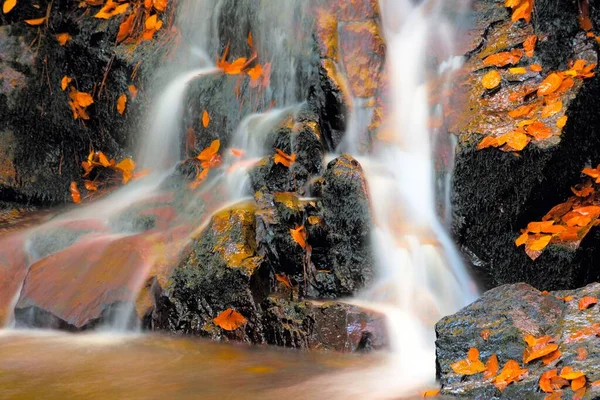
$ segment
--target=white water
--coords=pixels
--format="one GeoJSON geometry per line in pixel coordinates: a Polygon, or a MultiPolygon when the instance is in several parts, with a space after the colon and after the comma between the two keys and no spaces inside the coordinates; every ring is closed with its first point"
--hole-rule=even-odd
{"type": "MultiPolygon", "coordinates": [[[[438,72],[428,67],[428,53],[432,38],[437,39],[450,32],[442,11],[442,2],[431,1],[417,2],[406,0],[380,0],[387,46],[387,60],[391,81],[390,89],[391,113],[387,117],[386,125],[393,137],[384,143],[376,143],[368,161],[363,163],[370,189],[375,225],[372,237],[378,270],[378,278],[374,287],[352,302],[379,310],[388,316],[392,350],[396,356],[393,368],[404,389],[408,390],[433,383],[435,376],[434,324],[442,317],[453,313],[476,299],[478,289],[466,272],[459,254],[438,218],[436,207],[434,144],[436,139],[427,126],[432,108],[427,95],[428,73],[438,72]]],[[[446,57],[451,55],[451,38],[446,36],[436,44],[445,46],[446,57]]]]}

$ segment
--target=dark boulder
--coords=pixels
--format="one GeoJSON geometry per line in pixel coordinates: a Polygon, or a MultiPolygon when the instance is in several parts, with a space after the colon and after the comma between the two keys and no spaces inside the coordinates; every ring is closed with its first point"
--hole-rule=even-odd
{"type": "MultiPolygon", "coordinates": [[[[577,26],[578,6],[573,2],[537,1],[531,24],[510,22],[510,11],[499,1],[477,0],[474,5],[471,18],[476,23],[468,36],[472,42],[462,45],[466,50],[467,62],[455,88],[461,108],[453,117],[450,131],[459,137],[452,197],[454,215],[453,232],[463,252],[488,286],[522,281],[547,290],[573,288],[600,279],[594,260],[599,248],[598,233],[594,229],[577,249],[551,245],[534,262],[514,242],[529,222],[538,221],[554,206],[572,196],[570,187],[580,182],[582,168],[596,165],[600,160],[600,145],[595,130],[600,122],[600,116],[589,107],[600,94],[600,79],[575,79],[575,85],[560,96],[568,122],[562,130],[546,140],[534,141],[517,154],[493,148],[475,150],[484,135],[499,135],[513,131],[516,122],[507,113],[523,104],[537,101],[534,94],[541,81],[553,70],[567,70],[569,60],[583,59],[597,63],[597,43],[577,26]],[[543,72],[512,77],[506,68],[495,68],[505,73],[500,89],[486,94],[481,85],[481,77],[491,69],[483,64],[483,59],[489,55],[521,48],[526,37],[537,34],[539,39],[533,58],[524,57],[518,65],[542,64],[543,72]],[[510,94],[523,90],[533,91],[533,95],[524,98],[524,103],[509,101],[510,94]]],[[[543,121],[555,131],[557,116],[543,121]]],[[[593,15],[597,14],[597,6],[592,4],[593,15]]]]}
{"type": "MultiPolygon", "coordinates": [[[[585,398],[590,399],[600,395],[597,388],[589,385],[600,378],[600,362],[598,358],[597,325],[600,321],[597,305],[583,311],[577,306],[583,296],[600,296],[600,284],[595,283],[581,289],[549,293],[541,292],[524,283],[500,286],[486,293],[478,300],[457,313],[441,320],[436,326],[436,349],[438,373],[442,388],[441,394],[474,399],[543,399],[547,395],[539,388],[539,380],[542,373],[552,369],[560,370],[566,366],[585,373],[588,393],[585,398]],[[480,351],[480,359],[485,363],[493,353],[497,355],[501,369],[508,360],[515,360],[523,368],[528,369],[528,374],[523,380],[509,384],[503,392],[495,388],[490,379],[484,379],[482,373],[466,376],[455,373],[450,365],[466,357],[467,352],[472,346],[480,351]],[[560,357],[547,365],[539,358],[524,364],[524,351],[527,346],[525,339],[526,334],[539,338],[548,334],[553,338],[561,353],[560,357]],[[578,349],[585,349],[588,357],[578,359],[578,349]],[[489,330],[489,337],[486,341],[482,335],[485,330],[489,330]]],[[[563,392],[567,399],[573,395],[573,391],[567,386],[563,392]]]]}

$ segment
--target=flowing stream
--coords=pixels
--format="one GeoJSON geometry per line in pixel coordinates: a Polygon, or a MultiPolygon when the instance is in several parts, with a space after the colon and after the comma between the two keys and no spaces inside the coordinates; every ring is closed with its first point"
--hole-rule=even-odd
{"type": "MultiPolygon", "coordinates": [[[[369,357],[368,368],[351,369],[327,367],[327,362],[302,355],[298,362],[303,378],[285,383],[300,394],[306,385],[324,390],[360,385],[355,392],[337,393],[341,398],[362,398],[367,392],[374,398],[386,398],[398,393],[409,393],[435,383],[434,325],[441,317],[455,312],[475,299],[478,293],[439,217],[439,198],[447,199],[436,187],[435,153],[443,131],[428,128],[430,118],[441,111],[429,101],[432,78],[441,83],[451,78],[451,68],[443,68],[442,61],[452,59],[452,25],[443,1],[380,0],[383,30],[387,46],[387,69],[390,79],[385,141],[376,139],[370,152],[363,153],[359,133],[371,115],[361,110],[362,99],[351,111],[347,135],[340,148],[360,160],[367,176],[375,225],[372,236],[378,270],[375,284],[350,302],[382,312],[388,317],[392,354],[383,358],[369,357]],[[309,372],[310,365],[326,365],[318,371],[327,377],[309,372]],[[432,62],[432,47],[437,58],[432,62]]],[[[154,170],[151,175],[119,190],[99,201],[64,214],[27,232],[29,265],[47,255],[35,240],[37,234],[58,224],[96,219],[110,228],[86,239],[110,248],[110,243],[138,235],[115,222],[122,211],[139,200],[150,200],[162,196],[161,186],[181,157],[182,121],[189,82],[219,73],[208,55],[216,54],[220,20],[245,10],[225,10],[221,0],[188,0],[180,2],[178,21],[187,49],[186,62],[171,66],[163,73],[175,76],[156,99],[149,114],[138,156],[140,166],[154,170]]],[[[310,32],[298,31],[308,17],[309,1],[264,2],[256,11],[262,27],[253,33],[259,46],[258,56],[273,63],[274,74],[268,92],[278,108],[245,116],[234,133],[220,169],[199,191],[201,196],[224,189],[225,193],[213,206],[191,221],[197,226],[204,226],[212,211],[244,198],[249,169],[268,152],[272,145],[267,133],[300,111],[309,93],[296,79],[310,32]],[[243,150],[243,157],[231,157],[229,149],[243,150]]],[[[136,348],[155,366],[177,353],[176,360],[170,360],[175,368],[206,367],[190,360],[179,349],[196,346],[182,340],[173,345],[162,339],[141,336],[128,337],[118,333],[107,343],[94,336],[92,353],[107,360],[122,357],[133,363],[136,348]]],[[[41,364],[45,371],[52,363],[51,343],[70,354],[77,354],[85,339],[56,339],[61,335],[35,336],[13,333],[0,337],[0,354],[0,368],[15,356],[9,350],[37,349],[48,355],[41,364]]],[[[155,260],[150,256],[143,268],[128,278],[133,302],[155,260]]],[[[117,311],[110,328],[114,330],[130,330],[129,316],[136,311],[131,308],[117,311]]],[[[132,398],[143,398],[148,392],[135,392],[130,388],[137,382],[129,373],[114,385],[132,398]]],[[[256,363],[278,363],[285,357],[257,354],[256,363]]],[[[252,369],[251,350],[232,350],[252,369]]],[[[93,266],[80,265],[81,279],[93,279],[93,266]]],[[[170,244],[181,249],[195,232],[187,230],[182,239],[170,244]]],[[[63,372],[79,368],[85,362],[84,358],[69,361],[63,372]]],[[[65,299],[78,296],[79,286],[62,289],[65,299]]],[[[278,398],[289,393],[275,387],[263,398],[278,398]]],[[[439,179],[447,184],[450,172],[445,170],[439,179]]],[[[207,353],[228,351],[207,345],[207,353]]],[[[148,379],[153,373],[145,369],[139,380],[148,379]]],[[[11,376],[19,377],[25,370],[14,370],[11,376]]],[[[9,326],[15,322],[11,313],[6,317],[9,326]]],[[[193,377],[189,374],[188,388],[194,388],[193,377]]],[[[18,291],[11,297],[16,305],[19,295],[18,291]]],[[[89,398],[102,398],[91,392],[89,398]]],[[[231,369],[222,373],[240,373],[231,369]]],[[[298,372],[290,366],[290,374],[298,372]]]]}

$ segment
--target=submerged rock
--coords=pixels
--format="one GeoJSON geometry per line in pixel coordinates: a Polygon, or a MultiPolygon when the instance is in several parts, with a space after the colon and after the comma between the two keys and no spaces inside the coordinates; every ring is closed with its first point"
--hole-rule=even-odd
{"type": "MultiPolygon", "coordinates": [[[[455,314],[442,319],[436,326],[436,349],[438,373],[442,388],[441,394],[474,399],[544,399],[547,394],[540,389],[539,382],[542,373],[556,368],[560,374],[562,368],[567,366],[585,374],[587,393],[584,398],[591,399],[600,396],[598,388],[589,384],[600,379],[600,361],[598,357],[598,339],[600,316],[596,304],[585,310],[580,310],[579,301],[586,296],[600,297],[600,284],[595,283],[580,289],[548,293],[539,291],[524,283],[500,286],[486,293],[478,300],[455,314]],[[499,359],[500,371],[507,361],[514,360],[523,368],[528,369],[528,373],[521,381],[510,383],[502,392],[480,373],[469,376],[455,373],[451,367],[453,363],[465,358],[468,350],[473,347],[479,349],[481,361],[485,362],[495,353],[499,359]],[[528,346],[525,340],[526,334],[538,338],[548,334],[561,352],[559,357],[547,363],[540,358],[524,363],[524,351],[528,346]]],[[[571,398],[574,391],[567,386],[562,388],[564,398],[571,398]]]]}

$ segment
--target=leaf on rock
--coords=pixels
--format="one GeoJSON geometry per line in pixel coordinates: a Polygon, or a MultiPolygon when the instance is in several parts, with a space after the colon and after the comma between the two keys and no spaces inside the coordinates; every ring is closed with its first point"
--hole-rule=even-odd
{"type": "Polygon", "coordinates": [[[290,228],[290,233],[294,241],[297,243],[304,249],[306,248],[306,244],[307,234],[305,229],[304,226],[296,226],[296,228],[294,229],[290,228]]]}
{"type": "Polygon", "coordinates": [[[555,73],[551,73],[550,75],[543,80],[539,87],[537,92],[538,96],[545,96],[553,93],[557,91],[563,82],[563,78],[559,74],[555,73]]]}
{"type": "Polygon", "coordinates": [[[134,84],[128,86],[128,90],[133,100],[134,99],[137,97],[138,90],[134,84]]]}
{"type": "Polygon", "coordinates": [[[552,102],[547,105],[543,108],[541,116],[543,117],[541,118],[548,118],[553,116],[561,111],[563,106],[563,102],[559,100],[552,102]]]}
{"type": "Polygon", "coordinates": [[[554,369],[543,372],[539,380],[539,386],[541,390],[547,393],[551,393],[554,392],[554,389],[551,382],[551,378],[555,377],[559,374],[558,373],[557,369],[554,369]]]}
{"type": "Polygon", "coordinates": [[[480,332],[480,336],[481,336],[483,340],[487,341],[489,338],[491,334],[491,331],[489,329],[485,329],[480,332]]]}
{"type": "Polygon", "coordinates": [[[490,89],[496,88],[501,82],[501,77],[500,73],[496,70],[492,70],[483,76],[481,81],[484,88],[489,90],[490,89]]]}
{"type": "Polygon", "coordinates": [[[275,149],[276,153],[274,156],[274,163],[277,164],[281,164],[289,168],[289,167],[295,163],[296,159],[296,154],[293,154],[289,155],[285,153],[281,150],[279,149],[275,149]]]}
{"type": "Polygon", "coordinates": [[[561,369],[560,373],[560,377],[567,380],[572,380],[576,379],[585,375],[583,372],[578,371],[574,371],[573,368],[569,366],[566,366],[561,369]]]}
{"type": "Polygon", "coordinates": [[[242,315],[236,311],[230,308],[220,313],[217,317],[212,320],[218,326],[225,330],[230,331],[236,330],[242,326],[247,323],[247,319],[242,315]]]}
{"type": "Polygon", "coordinates": [[[123,14],[127,11],[129,7],[129,3],[125,3],[121,4],[116,3],[112,0],[108,0],[105,4],[100,10],[94,17],[100,19],[109,19],[117,15],[123,14]]]}
{"type": "Polygon", "coordinates": [[[561,116],[563,117],[559,117],[556,123],[556,125],[557,127],[562,129],[566,125],[568,118],[567,116],[561,116]]]}
{"type": "Polygon", "coordinates": [[[124,93],[120,95],[117,101],[117,110],[121,116],[122,115],[123,115],[126,109],[127,97],[125,93],[124,93]]]}
{"type": "Polygon", "coordinates": [[[497,375],[497,374],[499,370],[499,364],[498,359],[496,354],[492,354],[488,360],[485,365],[486,370],[484,372],[484,378],[486,379],[490,379],[497,375]]]}
{"type": "Polygon", "coordinates": [[[588,355],[588,351],[585,348],[581,347],[576,349],[577,355],[576,359],[579,361],[584,361],[586,360],[588,355]]]}
{"type": "Polygon", "coordinates": [[[200,152],[196,158],[200,161],[210,162],[214,160],[215,156],[218,156],[218,152],[220,148],[220,141],[221,140],[217,139],[213,141],[212,141],[210,145],[206,148],[200,152]]]}
{"type": "Polygon", "coordinates": [[[552,337],[547,335],[539,338],[536,338],[531,335],[528,335],[524,338],[528,345],[523,354],[523,362],[526,364],[536,359],[541,358],[557,350],[558,350],[558,344],[552,342],[554,341],[552,337]]]}
{"type": "Polygon", "coordinates": [[[503,67],[507,65],[512,64],[512,65],[516,64],[521,60],[522,56],[522,51],[518,49],[515,49],[509,52],[503,52],[491,55],[487,57],[483,60],[484,65],[491,66],[503,67]]]}
{"type": "Polygon", "coordinates": [[[505,364],[500,374],[495,377],[492,381],[495,387],[502,391],[512,382],[517,382],[523,379],[528,373],[528,369],[522,369],[516,361],[512,360],[508,360],[505,364]]]}
{"type": "Polygon", "coordinates": [[[43,24],[46,20],[48,18],[44,17],[42,18],[33,19],[25,20],[24,22],[32,26],[37,26],[43,24]]]}
{"type": "Polygon", "coordinates": [[[202,116],[202,124],[204,128],[207,128],[209,126],[210,122],[210,117],[207,111],[205,110],[204,109],[202,116]]]}
{"type": "Polygon", "coordinates": [[[65,46],[68,41],[72,38],[70,34],[68,33],[60,33],[56,35],[56,38],[59,43],[61,46],[65,46]]]}
{"type": "Polygon", "coordinates": [[[525,54],[529,57],[533,57],[536,43],[538,38],[537,35],[531,35],[524,41],[523,45],[525,52],[525,54]]]}
{"type": "Polygon", "coordinates": [[[598,299],[596,297],[590,296],[584,296],[584,297],[580,299],[578,304],[579,310],[584,310],[588,308],[593,305],[598,303],[598,299]]]}
{"type": "Polygon", "coordinates": [[[61,81],[61,88],[64,92],[67,89],[68,85],[72,82],[72,78],[68,77],[69,76],[64,76],[61,81]]]}
{"type": "Polygon", "coordinates": [[[130,158],[126,158],[119,163],[114,167],[117,170],[122,172],[122,179],[124,184],[127,184],[133,176],[133,171],[135,170],[136,166],[135,162],[130,158]]]}
{"type": "Polygon", "coordinates": [[[479,351],[475,348],[471,348],[468,352],[467,358],[460,360],[456,362],[451,365],[452,370],[457,374],[464,375],[473,375],[477,373],[484,372],[486,369],[485,365],[479,360],[479,351]]]}
{"type": "Polygon", "coordinates": [[[8,14],[16,5],[17,4],[17,0],[5,0],[3,4],[3,12],[4,14],[8,14]]]}
{"type": "Polygon", "coordinates": [[[81,197],[80,193],[78,189],[77,183],[74,181],[72,181],[70,185],[70,191],[71,197],[73,202],[77,204],[81,203],[81,197]]]}

